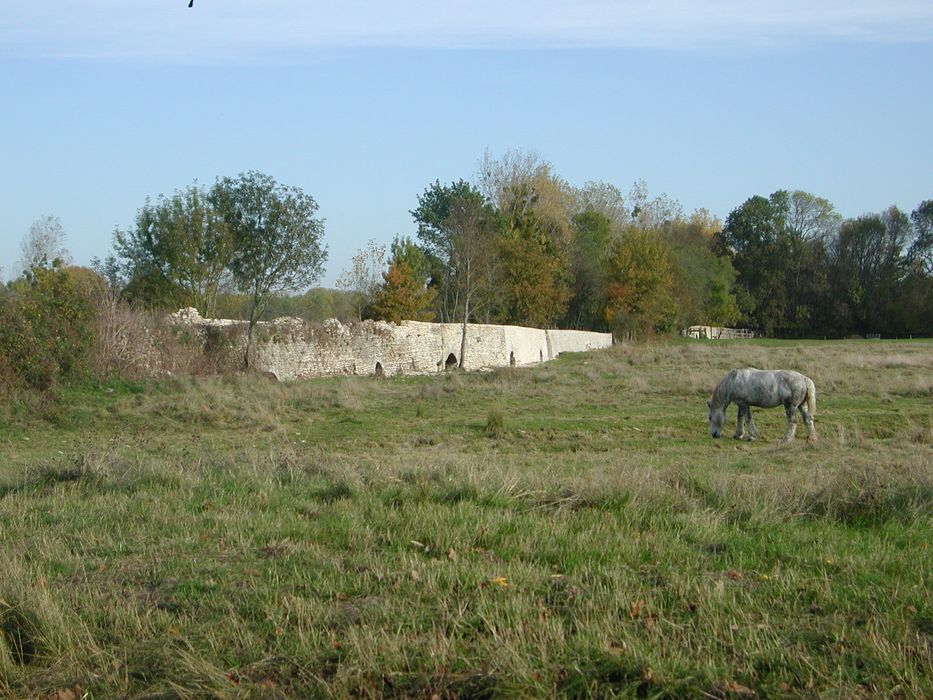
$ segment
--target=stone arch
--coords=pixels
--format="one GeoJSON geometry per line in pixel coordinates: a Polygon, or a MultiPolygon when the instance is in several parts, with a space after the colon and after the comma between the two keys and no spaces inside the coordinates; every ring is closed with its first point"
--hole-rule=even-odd
{"type": "Polygon", "coordinates": [[[385,375],[384,369],[381,363],[377,361],[375,367],[374,373],[376,377],[384,377],[385,375]]]}
{"type": "Polygon", "coordinates": [[[445,370],[455,369],[457,367],[458,363],[457,357],[454,353],[450,353],[445,360],[444,365],[445,370]]]}

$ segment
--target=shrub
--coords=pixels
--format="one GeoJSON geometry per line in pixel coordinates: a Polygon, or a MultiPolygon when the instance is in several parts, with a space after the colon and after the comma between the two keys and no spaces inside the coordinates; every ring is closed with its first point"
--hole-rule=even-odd
{"type": "Polygon", "coordinates": [[[22,278],[10,284],[0,304],[0,380],[48,392],[60,382],[84,376],[89,373],[94,342],[93,324],[96,311],[92,299],[96,275],[88,269],[70,268],[36,268],[22,278]]]}

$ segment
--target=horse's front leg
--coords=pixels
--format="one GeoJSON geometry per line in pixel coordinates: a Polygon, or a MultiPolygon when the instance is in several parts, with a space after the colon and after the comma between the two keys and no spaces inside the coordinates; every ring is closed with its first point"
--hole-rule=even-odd
{"type": "Polygon", "coordinates": [[[787,430],[782,440],[784,442],[788,442],[794,439],[796,430],[796,414],[795,409],[792,404],[789,402],[785,404],[785,410],[787,418],[787,430]]]}
{"type": "Polygon", "coordinates": [[[750,412],[749,408],[747,404],[737,403],[737,421],[735,433],[733,434],[734,439],[741,439],[744,437],[745,431],[744,427],[750,412]]]}
{"type": "Polygon", "coordinates": [[[758,438],[758,432],[755,426],[753,419],[751,410],[749,405],[747,409],[746,423],[747,425],[749,437],[750,440],[754,440],[758,438]]]}

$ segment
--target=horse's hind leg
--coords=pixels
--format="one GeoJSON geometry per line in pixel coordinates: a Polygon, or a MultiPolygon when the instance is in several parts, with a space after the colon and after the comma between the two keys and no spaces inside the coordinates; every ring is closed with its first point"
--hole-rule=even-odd
{"type": "Polygon", "coordinates": [[[785,410],[787,418],[787,430],[782,440],[783,442],[788,442],[794,439],[796,430],[796,416],[795,409],[791,403],[785,403],[785,410]]]}
{"type": "Polygon", "coordinates": [[[798,407],[798,409],[803,419],[807,430],[807,441],[816,441],[817,437],[812,415],[808,412],[806,401],[798,407]]]}

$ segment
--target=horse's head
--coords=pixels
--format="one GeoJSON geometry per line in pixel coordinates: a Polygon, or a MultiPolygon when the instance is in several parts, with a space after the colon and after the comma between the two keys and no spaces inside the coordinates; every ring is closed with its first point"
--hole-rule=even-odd
{"type": "Polygon", "coordinates": [[[724,407],[718,406],[714,407],[711,400],[707,402],[708,408],[708,418],[710,433],[713,438],[721,437],[723,425],[725,420],[725,412],[724,407]]]}

